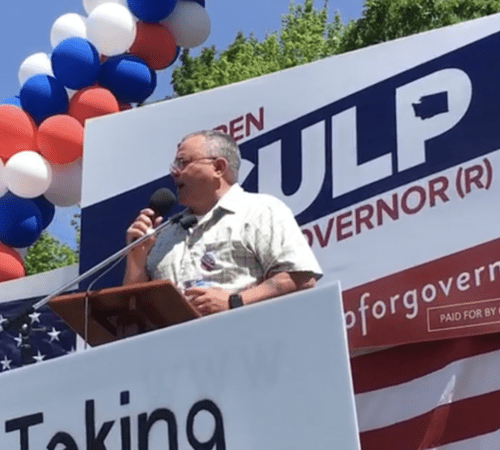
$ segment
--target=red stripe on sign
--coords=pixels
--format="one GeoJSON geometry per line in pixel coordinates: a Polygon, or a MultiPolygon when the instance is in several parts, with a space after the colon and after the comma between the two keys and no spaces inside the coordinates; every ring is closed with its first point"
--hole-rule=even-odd
{"type": "Polygon", "coordinates": [[[490,393],[455,402],[438,407],[428,413],[394,425],[375,430],[367,431],[360,434],[362,450],[424,450],[486,434],[500,429],[500,391],[490,393]]]}
{"type": "Polygon", "coordinates": [[[410,344],[350,359],[355,393],[358,394],[392,386],[407,382],[426,375],[443,368],[454,361],[473,356],[488,353],[500,349],[500,333],[494,334],[415,344],[410,344]]]}

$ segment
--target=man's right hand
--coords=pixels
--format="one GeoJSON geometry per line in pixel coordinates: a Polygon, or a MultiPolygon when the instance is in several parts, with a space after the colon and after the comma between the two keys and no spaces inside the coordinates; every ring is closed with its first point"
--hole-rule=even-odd
{"type": "MultiPolygon", "coordinates": [[[[126,231],[126,240],[127,244],[131,244],[135,240],[144,236],[151,229],[158,226],[162,221],[162,216],[156,217],[154,212],[151,208],[147,208],[140,211],[139,215],[126,231]]],[[[132,249],[128,256],[141,265],[145,263],[148,253],[154,244],[156,239],[153,234],[149,239],[144,240],[141,244],[132,249]]]]}
{"type": "Polygon", "coordinates": [[[139,215],[127,230],[126,235],[127,244],[131,243],[135,240],[141,237],[148,232],[148,230],[153,228],[160,224],[162,220],[161,216],[155,218],[155,214],[153,210],[149,208],[146,208],[140,211],[139,215]]]}
{"type": "MultiPolygon", "coordinates": [[[[144,240],[141,244],[136,246],[128,253],[124,280],[123,284],[126,285],[144,282],[149,280],[146,269],[146,263],[148,254],[155,242],[156,238],[153,233],[150,238],[144,240]]],[[[143,236],[151,229],[158,226],[163,221],[161,216],[155,218],[155,213],[151,208],[142,209],[139,215],[126,231],[126,241],[128,245],[135,240],[143,236]]]]}

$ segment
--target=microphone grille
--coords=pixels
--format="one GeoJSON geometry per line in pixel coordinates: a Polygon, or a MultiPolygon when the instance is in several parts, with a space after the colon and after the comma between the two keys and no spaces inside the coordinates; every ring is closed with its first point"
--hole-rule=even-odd
{"type": "Polygon", "coordinates": [[[172,191],[166,188],[160,188],[154,192],[150,198],[148,207],[153,210],[157,216],[162,216],[172,207],[176,200],[175,196],[172,191]]]}

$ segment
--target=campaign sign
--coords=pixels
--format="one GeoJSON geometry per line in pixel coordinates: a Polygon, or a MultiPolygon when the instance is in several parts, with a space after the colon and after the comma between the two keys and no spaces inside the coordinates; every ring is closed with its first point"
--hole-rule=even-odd
{"type": "Polygon", "coordinates": [[[208,317],[71,355],[34,367],[29,367],[2,375],[0,394],[0,448],[13,450],[50,449],[155,450],[198,449],[275,450],[332,449],[355,450],[360,448],[355,413],[346,338],[338,283],[208,317]]]}
{"type": "MultiPolygon", "coordinates": [[[[340,279],[344,293],[345,318],[351,349],[373,347],[491,332],[500,329],[495,317],[499,309],[479,309],[498,297],[500,257],[496,258],[500,218],[500,179],[500,15],[494,15],[371,47],[240,83],[87,122],[83,174],[81,271],[86,270],[123,246],[125,230],[158,186],[175,187],[167,171],[182,136],[200,129],[220,129],[230,134],[239,142],[243,161],[239,181],[247,191],[268,193],[282,199],[292,210],[326,275],[320,283],[340,279]],[[467,304],[476,311],[474,317],[458,308],[459,304],[467,304]]],[[[102,287],[121,283],[123,267],[101,281],[102,287]]]]}

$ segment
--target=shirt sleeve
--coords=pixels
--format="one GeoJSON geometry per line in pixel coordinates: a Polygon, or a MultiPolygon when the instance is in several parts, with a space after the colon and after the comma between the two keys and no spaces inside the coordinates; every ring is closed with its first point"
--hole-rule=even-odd
{"type": "Polygon", "coordinates": [[[322,275],[322,271],[314,254],[298,225],[290,209],[281,201],[273,197],[263,195],[256,216],[251,225],[253,229],[254,248],[257,258],[262,266],[265,278],[280,272],[311,272],[318,280],[322,275]]]}

